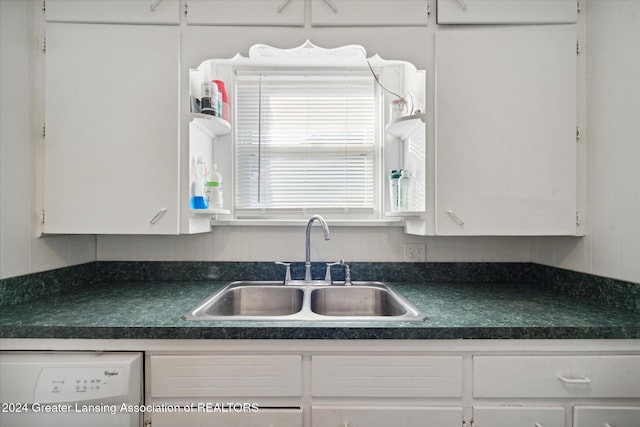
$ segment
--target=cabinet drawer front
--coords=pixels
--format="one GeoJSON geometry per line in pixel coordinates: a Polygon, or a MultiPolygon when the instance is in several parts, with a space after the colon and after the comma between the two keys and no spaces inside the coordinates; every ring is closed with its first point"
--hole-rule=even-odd
{"type": "Polygon", "coordinates": [[[579,406],[574,408],[574,427],[601,427],[605,426],[618,427],[637,427],[640,423],[640,407],[615,407],[593,406],[587,406],[581,407],[579,406]]]}
{"type": "Polygon", "coordinates": [[[474,427],[502,427],[525,426],[533,426],[540,425],[546,427],[565,427],[564,407],[538,407],[482,406],[473,408],[473,413],[474,427]]]}
{"type": "Polygon", "coordinates": [[[153,427],[174,427],[178,426],[199,427],[230,427],[234,426],[251,427],[263,427],[267,426],[290,427],[303,427],[303,418],[301,409],[269,409],[261,408],[256,412],[226,412],[192,413],[154,413],[152,423],[153,427]]]}
{"type": "Polygon", "coordinates": [[[635,398],[640,397],[640,356],[622,356],[532,356],[528,357],[510,356],[478,356],[473,358],[473,393],[475,397],[626,397],[635,398]]]}
{"type": "Polygon", "coordinates": [[[558,0],[552,1],[524,0],[437,0],[437,24],[530,24],[553,23],[577,23],[577,7],[576,0],[558,0]]]}
{"type": "Polygon", "coordinates": [[[224,397],[273,396],[300,396],[302,388],[302,359],[300,355],[289,355],[275,356],[271,355],[241,356],[232,355],[218,356],[201,356],[151,356],[151,397],[224,397]]]}
{"type": "Polygon", "coordinates": [[[462,408],[456,407],[433,407],[371,406],[312,406],[312,427],[334,427],[338,426],[359,427],[419,426],[424,427],[459,427],[462,423],[462,408]]]}
{"type": "Polygon", "coordinates": [[[206,1],[188,1],[187,23],[191,25],[255,25],[304,26],[305,13],[304,8],[304,0],[292,0],[287,4],[282,0],[210,0],[206,1]]]}
{"type": "Polygon", "coordinates": [[[332,0],[330,4],[324,0],[312,0],[312,25],[317,26],[426,26],[428,21],[428,5],[426,0],[332,0]]]}
{"type": "Polygon", "coordinates": [[[180,24],[180,5],[179,0],[162,0],[152,9],[153,1],[108,0],[46,0],[46,21],[52,22],[112,23],[135,24],[180,24]]]}
{"type": "Polygon", "coordinates": [[[460,397],[462,393],[462,358],[457,356],[430,357],[426,356],[313,356],[312,361],[312,392],[313,396],[384,397],[460,397]]]}

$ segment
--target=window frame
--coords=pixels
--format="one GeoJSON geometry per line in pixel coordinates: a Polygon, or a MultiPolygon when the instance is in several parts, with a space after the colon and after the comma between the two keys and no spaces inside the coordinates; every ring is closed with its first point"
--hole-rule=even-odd
{"type": "MultiPolygon", "coordinates": [[[[374,112],[372,162],[372,181],[373,191],[371,208],[349,208],[303,207],[291,209],[278,208],[274,209],[258,207],[254,209],[246,208],[238,209],[236,202],[238,181],[236,176],[237,170],[237,147],[238,127],[237,112],[239,107],[238,102],[238,72],[247,73],[274,72],[274,67],[262,66],[234,66],[233,71],[233,89],[235,102],[233,106],[233,133],[231,153],[232,157],[233,191],[232,203],[233,221],[248,221],[260,223],[275,223],[282,221],[306,220],[310,214],[322,214],[326,219],[336,221],[345,221],[349,224],[353,225],[361,223],[365,224],[380,221],[385,223],[397,222],[397,219],[385,219],[384,214],[384,154],[385,137],[384,126],[385,121],[384,100],[384,94],[379,85],[373,83],[372,87],[374,94],[374,112]]],[[[305,72],[320,73],[324,72],[334,74],[339,72],[352,71],[371,73],[368,67],[356,68],[352,67],[344,68],[315,66],[317,67],[307,67],[303,70],[298,67],[293,67],[296,73],[305,72]]],[[[276,67],[277,73],[287,69],[287,67],[276,67]]],[[[383,69],[375,69],[376,74],[381,75],[383,69]]],[[[371,75],[372,83],[375,78],[371,75]]]]}

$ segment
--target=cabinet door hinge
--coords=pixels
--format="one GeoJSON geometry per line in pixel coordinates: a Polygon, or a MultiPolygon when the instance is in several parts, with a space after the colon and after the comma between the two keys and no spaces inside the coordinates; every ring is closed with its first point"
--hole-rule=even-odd
{"type": "Polygon", "coordinates": [[[42,53],[46,53],[46,37],[44,37],[42,38],[41,47],[41,51],[42,53]]]}
{"type": "Polygon", "coordinates": [[[576,127],[576,142],[580,142],[581,138],[580,130],[579,127],[576,127]]]}
{"type": "Polygon", "coordinates": [[[45,211],[43,208],[41,211],[40,217],[40,221],[43,226],[45,223],[45,211]]]}
{"type": "Polygon", "coordinates": [[[427,15],[430,16],[432,11],[432,4],[431,0],[429,0],[427,3],[427,15]]]}
{"type": "Polygon", "coordinates": [[[580,56],[581,50],[580,42],[578,40],[576,43],[576,54],[580,56]]]}
{"type": "Polygon", "coordinates": [[[579,15],[582,11],[582,2],[579,0],[577,2],[577,12],[579,15]]]}
{"type": "Polygon", "coordinates": [[[41,134],[43,138],[46,137],[46,125],[44,122],[41,127],[41,134]]]}
{"type": "Polygon", "coordinates": [[[189,3],[185,2],[184,7],[184,12],[183,12],[186,17],[188,13],[188,4],[189,3]]]}
{"type": "Polygon", "coordinates": [[[46,0],[42,0],[42,10],[43,14],[46,14],[46,0]]]}
{"type": "Polygon", "coordinates": [[[580,211],[576,211],[576,226],[580,226],[581,224],[581,220],[580,211]]]}

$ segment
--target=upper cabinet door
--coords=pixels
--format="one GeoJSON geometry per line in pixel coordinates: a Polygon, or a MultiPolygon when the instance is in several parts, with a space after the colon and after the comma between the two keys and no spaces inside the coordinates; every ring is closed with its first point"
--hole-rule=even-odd
{"type": "Polygon", "coordinates": [[[78,24],[47,24],[45,116],[46,120],[45,161],[45,233],[106,234],[178,234],[179,168],[179,28],[162,26],[78,24]]]}
{"type": "Polygon", "coordinates": [[[576,235],[577,162],[576,149],[577,89],[576,33],[570,30],[518,30],[509,31],[491,30],[455,30],[438,33],[436,40],[436,235],[576,235]]]}
{"type": "Polygon", "coordinates": [[[46,0],[45,5],[47,22],[71,22],[94,23],[125,23],[130,24],[134,23],[149,24],[179,24],[180,18],[179,0],[69,0],[46,0]]]}
{"type": "Polygon", "coordinates": [[[246,25],[287,26],[305,26],[305,0],[187,0],[187,23],[191,25],[246,25]]]}
{"type": "Polygon", "coordinates": [[[437,0],[437,24],[536,24],[559,23],[576,23],[578,12],[578,0],[437,0]]]}
{"type": "Polygon", "coordinates": [[[312,8],[311,23],[315,26],[426,26],[428,21],[428,0],[312,0],[312,8]]]}

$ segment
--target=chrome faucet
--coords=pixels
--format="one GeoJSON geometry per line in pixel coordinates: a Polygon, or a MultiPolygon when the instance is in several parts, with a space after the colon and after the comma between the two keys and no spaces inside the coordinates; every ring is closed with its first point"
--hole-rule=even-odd
{"type": "Polygon", "coordinates": [[[306,233],[306,248],[305,271],[305,281],[311,281],[311,271],[310,248],[310,234],[312,225],[314,221],[318,220],[323,228],[325,240],[330,240],[330,235],[329,228],[325,220],[319,215],[313,215],[309,220],[307,224],[306,233]]]}

